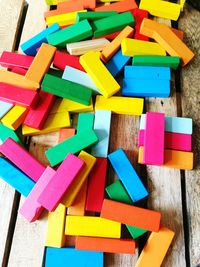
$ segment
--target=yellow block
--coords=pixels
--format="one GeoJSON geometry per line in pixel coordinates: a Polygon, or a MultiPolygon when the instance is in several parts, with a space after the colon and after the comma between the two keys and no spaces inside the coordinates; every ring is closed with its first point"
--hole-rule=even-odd
{"type": "Polygon", "coordinates": [[[55,23],[58,23],[60,27],[61,26],[65,26],[70,25],[76,23],[76,18],[77,12],[87,12],[87,10],[81,10],[79,11],[72,12],[64,14],[63,14],[52,16],[46,18],[46,24],[49,26],[55,23]]]}
{"type": "Polygon", "coordinates": [[[50,114],[56,113],[59,112],[67,112],[65,111],[72,112],[77,112],[75,113],[84,112],[89,112],[93,111],[93,104],[92,99],[91,97],[91,101],[89,106],[81,104],[77,102],[72,101],[68,99],[57,99],[53,107],[50,112],[50,114]]]}
{"type": "Polygon", "coordinates": [[[124,97],[114,96],[108,99],[107,99],[102,96],[98,96],[96,97],[95,110],[109,110],[113,112],[118,114],[135,115],[141,115],[143,111],[144,99],[142,98],[138,98],[124,97]]]}
{"type": "Polygon", "coordinates": [[[63,205],[61,204],[60,203],[54,212],[49,212],[48,214],[47,231],[46,235],[45,246],[54,247],[55,247],[59,248],[64,246],[65,244],[65,225],[66,211],[66,207],[63,205]]]}
{"type": "Polygon", "coordinates": [[[28,109],[24,107],[15,105],[1,120],[2,123],[9,128],[12,128],[10,129],[15,130],[23,123],[28,111],[28,109]]]}
{"type": "Polygon", "coordinates": [[[121,225],[120,223],[105,219],[100,217],[82,216],[66,216],[66,222],[65,233],[66,235],[85,236],[103,237],[114,238],[120,238],[121,234],[121,225]]]}
{"type": "Polygon", "coordinates": [[[106,98],[110,97],[114,94],[120,90],[120,86],[105,66],[100,59],[101,52],[92,52],[92,51],[85,54],[80,57],[80,63],[96,85],[100,91],[106,98]]]}
{"type": "Polygon", "coordinates": [[[181,8],[183,8],[185,4],[186,0],[180,0],[180,4],[181,8]]]}
{"type": "Polygon", "coordinates": [[[122,49],[122,54],[126,56],[145,55],[155,55],[166,56],[166,51],[162,48],[160,44],[154,42],[150,42],[133,39],[128,38],[124,38],[122,41],[121,45],[122,49]]]}
{"type": "Polygon", "coordinates": [[[62,203],[67,207],[71,206],[84,183],[88,176],[96,161],[96,158],[89,154],[84,151],[81,151],[78,156],[78,158],[79,158],[85,162],[84,168],[81,171],[73,182],[70,187],[67,191],[62,200],[62,203]]]}
{"type": "Polygon", "coordinates": [[[42,130],[40,130],[23,125],[22,130],[22,134],[26,136],[27,135],[37,135],[44,134],[56,131],[62,128],[69,127],[71,123],[70,122],[70,118],[69,113],[65,111],[65,112],[50,114],[47,119],[42,130]]]}

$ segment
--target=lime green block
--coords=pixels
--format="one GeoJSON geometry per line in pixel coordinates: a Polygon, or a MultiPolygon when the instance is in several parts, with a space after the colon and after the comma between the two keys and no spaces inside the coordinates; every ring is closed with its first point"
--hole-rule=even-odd
{"type": "Polygon", "coordinates": [[[114,32],[119,31],[123,29],[128,25],[130,26],[134,26],[135,22],[135,20],[131,12],[126,12],[119,14],[101,19],[94,21],[92,24],[94,32],[94,38],[106,35],[114,32]]]}
{"type": "Polygon", "coordinates": [[[180,64],[180,58],[176,56],[141,56],[137,55],[133,57],[132,61],[132,65],[139,66],[154,66],[169,67],[176,70],[180,64]]]}
{"type": "Polygon", "coordinates": [[[79,84],[69,81],[63,79],[50,74],[46,74],[44,78],[41,86],[42,90],[60,97],[69,99],[76,102],[86,105],[89,105],[92,93],[91,89],[79,84]]]}
{"type": "Polygon", "coordinates": [[[94,123],[94,119],[95,115],[91,113],[79,113],[78,120],[77,128],[77,132],[78,134],[82,131],[87,130],[91,130],[89,131],[93,130],[94,123]]]}
{"type": "MultiPolygon", "coordinates": [[[[118,180],[115,181],[115,182],[107,187],[106,186],[106,191],[109,197],[114,200],[120,202],[128,204],[133,204],[133,203],[129,196],[127,192],[120,181],[118,180]]],[[[133,239],[135,239],[147,232],[147,230],[140,228],[128,225],[126,225],[127,228],[129,232],[133,239]]],[[[134,187],[134,184],[133,185],[134,187]]]]}
{"type": "Polygon", "coordinates": [[[21,144],[21,142],[19,138],[15,132],[11,129],[5,126],[1,123],[0,124],[0,141],[3,142],[8,138],[10,137],[11,138],[18,143],[21,144]]]}
{"type": "Polygon", "coordinates": [[[98,142],[98,138],[93,130],[85,130],[69,138],[55,146],[51,148],[46,151],[46,155],[51,165],[51,166],[55,166],[63,161],[68,154],[70,153],[75,154],[84,149],[98,142]]]}
{"type": "Polygon", "coordinates": [[[78,12],[76,17],[76,21],[79,22],[86,19],[90,21],[93,21],[107,17],[116,15],[118,13],[115,11],[101,11],[97,12],[78,12]]]}
{"type": "Polygon", "coordinates": [[[47,39],[48,43],[51,45],[63,48],[67,45],[66,44],[80,41],[90,37],[93,35],[92,28],[87,20],[82,20],[84,21],[79,22],[61,30],[54,33],[48,36],[47,39]]]}

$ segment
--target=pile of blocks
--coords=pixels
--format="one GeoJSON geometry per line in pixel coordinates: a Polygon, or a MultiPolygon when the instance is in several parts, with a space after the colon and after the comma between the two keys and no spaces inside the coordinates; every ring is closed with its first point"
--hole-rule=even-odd
{"type": "MultiPolygon", "coordinates": [[[[148,14],[177,21],[184,3],[178,4],[162,1],[141,0],[139,8],[134,0],[127,0],[106,4],[97,4],[95,0],[60,1],[54,0],[45,1],[51,5],[57,5],[56,9],[44,13],[47,28],[21,45],[22,54],[4,51],[0,58],[0,64],[8,70],[0,70],[0,154],[0,177],[26,198],[18,212],[30,223],[38,220],[44,210],[48,210],[48,220],[45,244],[46,248],[45,267],[83,266],[104,267],[104,253],[135,253],[137,238],[150,231],[147,242],[137,261],[136,267],[156,267],[161,265],[175,234],[172,230],[160,225],[161,216],[160,212],[139,207],[138,203],[148,197],[148,191],[129,160],[123,147],[109,154],[109,139],[112,114],[125,114],[133,116],[141,116],[140,128],[138,137],[139,153],[138,163],[185,169],[193,169],[192,136],[192,119],[188,118],[166,117],[163,113],[153,112],[143,113],[144,97],[170,97],[171,70],[176,70],[180,65],[184,66],[192,60],[194,54],[183,42],[183,32],[148,18],[148,14]],[[25,149],[19,135],[32,136],[49,133],[59,130],[59,139],[57,144],[45,152],[50,165],[45,167],[25,149]],[[107,186],[106,176],[109,162],[119,179],[107,186]],[[125,238],[121,235],[122,225],[127,228],[130,236],[125,238]],[[73,127],[72,121],[73,115],[78,113],[77,127],[73,127]]],[[[100,0],[100,3],[111,1],[100,0]]]]}

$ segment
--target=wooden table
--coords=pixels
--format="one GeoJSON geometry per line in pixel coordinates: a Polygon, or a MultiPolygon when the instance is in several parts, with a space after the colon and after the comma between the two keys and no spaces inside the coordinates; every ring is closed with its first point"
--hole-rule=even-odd
{"type": "MultiPolygon", "coordinates": [[[[145,110],[164,112],[168,115],[192,117],[194,122],[194,131],[193,140],[195,155],[195,171],[183,171],[158,167],[147,167],[137,165],[137,134],[139,122],[139,117],[115,115],[112,116],[112,124],[110,146],[110,152],[120,147],[124,148],[143,180],[148,186],[151,193],[147,203],[141,203],[162,213],[162,224],[170,228],[176,232],[176,236],[163,264],[166,267],[182,267],[187,266],[196,267],[200,262],[200,209],[199,205],[200,195],[200,157],[197,153],[200,146],[199,134],[200,130],[200,80],[200,13],[186,5],[177,26],[185,32],[185,41],[196,54],[195,58],[192,63],[176,74],[172,83],[173,90],[171,98],[165,99],[148,98],[145,102],[145,110]]],[[[12,267],[42,267],[44,248],[44,239],[46,227],[46,213],[42,216],[41,220],[31,224],[27,223],[17,212],[19,206],[25,200],[9,186],[0,179],[0,265],[12,267]]],[[[28,7],[23,0],[0,0],[0,53],[4,50],[18,50],[19,44],[45,28],[43,14],[47,9],[44,0],[30,0],[28,7]]],[[[44,154],[45,150],[57,142],[58,133],[54,133],[43,136],[32,137],[28,145],[30,152],[45,164],[49,164],[44,154]]],[[[147,237],[143,237],[139,244],[136,255],[118,255],[110,254],[105,256],[105,266],[114,267],[133,267],[147,237]]],[[[116,177],[110,167],[108,174],[108,183],[116,177]]]]}

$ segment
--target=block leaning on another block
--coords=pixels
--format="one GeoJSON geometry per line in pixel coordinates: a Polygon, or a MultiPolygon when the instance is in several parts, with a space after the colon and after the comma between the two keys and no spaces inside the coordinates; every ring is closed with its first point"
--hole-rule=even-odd
{"type": "Polygon", "coordinates": [[[1,123],[0,124],[0,143],[2,143],[9,137],[11,138],[16,142],[20,144],[21,144],[21,142],[19,138],[15,132],[16,131],[14,131],[9,128],[5,126],[1,123]]]}

